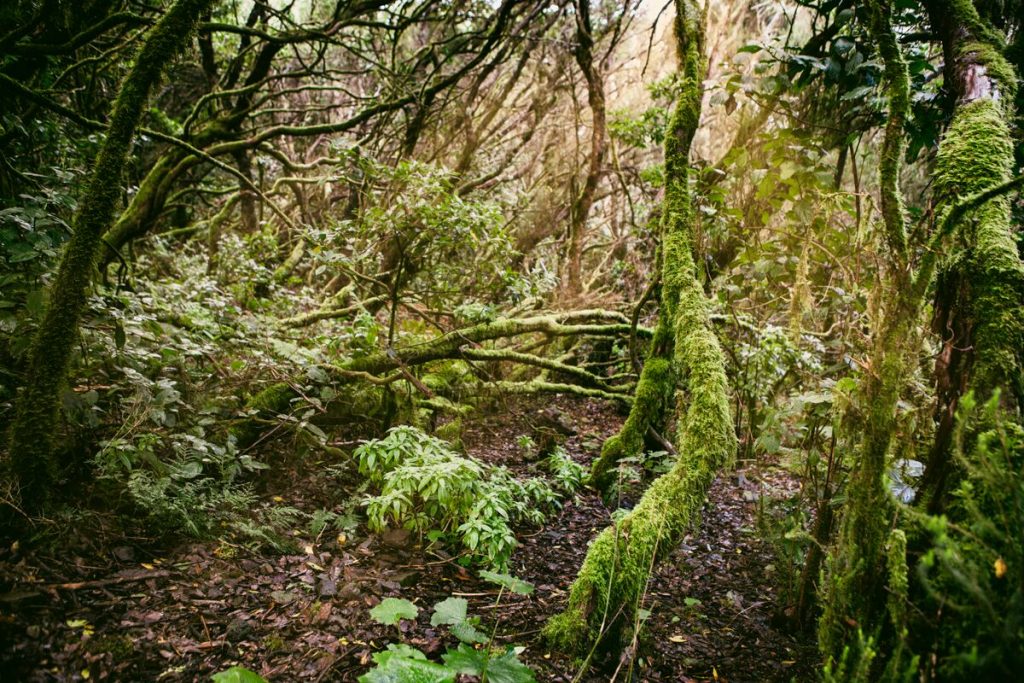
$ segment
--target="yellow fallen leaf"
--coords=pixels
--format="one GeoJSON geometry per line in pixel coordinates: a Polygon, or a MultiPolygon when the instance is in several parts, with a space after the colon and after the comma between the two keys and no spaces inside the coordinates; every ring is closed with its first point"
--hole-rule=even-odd
{"type": "Polygon", "coordinates": [[[996,578],[1000,579],[1004,577],[1007,573],[1008,569],[1006,562],[1000,557],[995,560],[994,565],[994,570],[996,578]]]}
{"type": "Polygon", "coordinates": [[[681,643],[686,642],[687,639],[681,635],[673,635],[669,637],[669,641],[675,643],[681,643]]]}
{"type": "Polygon", "coordinates": [[[344,546],[347,542],[347,538],[346,534],[342,533],[339,533],[337,537],[337,542],[339,546],[344,546]]]}
{"type": "Polygon", "coordinates": [[[148,570],[152,570],[154,569],[154,565],[149,563],[143,563],[140,565],[144,568],[148,570]]]}
{"type": "Polygon", "coordinates": [[[83,669],[81,672],[81,677],[84,679],[89,679],[91,674],[89,670],[90,669],[83,669]]]}
{"type": "Polygon", "coordinates": [[[713,680],[717,681],[719,680],[719,676],[716,668],[714,666],[712,669],[713,680]]]}
{"type": "Polygon", "coordinates": [[[273,495],[272,500],[277,503],[282,503],[284,502],[284,498],[280,496],[274,496],[273,495]]]}
{"type": "Polygon", "coordinates": [[[314,549],[312,544],[305,544],[303,547],[303,551],[308,555],[313,555],[314,553],[314,549]]]}

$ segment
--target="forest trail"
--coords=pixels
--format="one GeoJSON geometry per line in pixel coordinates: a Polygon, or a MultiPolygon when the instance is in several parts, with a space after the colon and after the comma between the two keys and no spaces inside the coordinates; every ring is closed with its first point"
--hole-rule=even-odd
{"type": "MultiPolygon", "coordinates": [[[[560,609],[591,538],[608,523],[609,510],[595,493],[584,490],[541,528],[521,529],[509,572],[536,585],[532,597],[512,596],[495,608],[497,591],[436,549],[425,549],[403,533],[368,534],[363,525],[351,534],[324,533],[318,540],[296,533],[297,554],[254,554],[217,542],[182,544],[162,551],[138,536],[132,545],[108,546],[101,531],[81,525],[66,539],[69,549],[60,559],[42,554],[0,556],[0,679],[21,681],[128,680],[199,681],[237,661],[273,681],[355,681],[371,664],[371,654],[398,640],[399,631],[371,622],[367,611],[384,597],[402,597],[426,608],[452,595],[463,597],[488,628],[500,614],[496,641],[527,646],[521,657],[541,681],[572,681],[579,671],[572,659],[547,649],[538,636],[544,621],[560,609]]],[[[810,679],[817,660],[812,639],[797,640],[775,626],[777,586],[772,549],[756,535],[758,495],[794,493],[797,481],[784,470],[761,465],[742,468],[716,479],[700,530],[686,538],[650,581],[644,607],[650,611],[632,681],[757,681],[810,679]]],[[[506,464],[514,471],[525,467],[516,438],[532,429],[541,410],[555,404],[577,432],[564,445],[573,459],[586,464],[623,419],[610,407],[591,400],[558,398],[553,401],[521,401],[468,426],[464,439],[469,453],[482,460],[506,464]]],[[[311,510],[327,501],[339,502],[350,492],[333,490],[321,471],[285,472],[275,492],[268,487],[263,498],[311,510]]],[[[429,609],[422,609],[418,620],[401,622],[401,641],[435,656],[455,639],[430,623],[429,609]]],[[[628,680],[628,662],[615,674],[618,662],[603,662],[581,681],[628,680]]],[[[112,542],[123,543],[116,532],[105,534],[112,542]]]]}

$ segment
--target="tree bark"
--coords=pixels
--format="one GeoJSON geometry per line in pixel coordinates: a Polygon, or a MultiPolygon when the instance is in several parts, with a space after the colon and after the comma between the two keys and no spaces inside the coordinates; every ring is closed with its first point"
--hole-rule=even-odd
{"type": "Polygon", "coordinates": [[[606,148],[606,110],[603,77],[600,65],[595,62],[593,51],[594,41],[589,0],[578,0],[576,12],[577,40],[574,55],[587,83],[588,103],[592,115],[591,147],[587,173],[580,191],[573,201],[570,212],[570,220],[566,258],[566,290],[570,297],[577,297],[582,292],[582,256],[586,227],[597,186],[601,176],[606,148]]]}
{"type": "MultiPolygon", "coordinates": [[[[1019,412],[1024,396],[1024,273],[1011,223],[1010,200],[1004,197],[994,199],[961,220],[959,249],[947,257],[940,270],[934,308],[933,328],[943,341],[935,366],[937,431],[928,458],[922,489],[930,510],[935,514],[943,509],[952,467],[951,446],[956,411],[962,396],[972,389],[981,402],[1000,389],[1003,406],[1013,413],[1019,412]]],[[[935,195],[940,214],[969,195],[998,185],[1009,178],[1015,163],[1011,133],[1017,84],[1013,67],[1004,59],[1002,38],[978,15],[973,3],[962,0],[934,0],[926,4],[932,25],[942,40],[946,63],[945,79],[956,101],[952,122],[941,143],[935,173],[935,195]]]]}

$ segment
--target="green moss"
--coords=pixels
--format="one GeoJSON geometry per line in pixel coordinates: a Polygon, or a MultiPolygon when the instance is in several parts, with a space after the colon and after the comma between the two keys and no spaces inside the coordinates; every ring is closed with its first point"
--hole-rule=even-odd
{"type": "Polygon", "coordinates": [[[649,427],[659,423],[674,392],[675,378],[671,362],[665,358],[655,357],[646,361],[635,391],[634,402],[627,419],[620,431],[605,441],[600,456],[593,464],[589,483],[604,492],[612,482],[615,467],[621,459],[637,455],[643,450],[644,438],[649,427]]]}
{"type": "Polygon", "coordinates": [[[888,2],[874,0],[869,3],[873,36],[883,57],[886,91],[889,96],[889,114],[881,153],[880,170],[881,199],[887,244],[894,257],[894,274],[906,275],[907,244],[904,203],[899,181],[903,158],[906,147],[904,128],[910,108],[910,82],[908,69],[890,22],[891,7],[888,2]]]}
{"type": "Polygon", "coordinates": [[[256,441],[263,429],[259,421],[274,415],[288,412],[292,400],[298,396],[294,389],[287,383],[280,382],[272,384],[250,397],[244,406],[249,411],[256,411],[253,416],[245,419],[231,429],[230,433],[234,437],[239,448],[246,448],[256,441]]]}
{"type": "MultiPolygon", "coordinates": [[[[973,325],[975,359],[971,385],[982,401],[998,387],[1008,387],[1007,396],[1023,396],[1021,370],[1024,365],[1024,266],[1019,258],[1011,218],[1011,201],[1005,196],[990,201],[966,217],[958,231],[960,248],[946,262],[946,276],[962,280],[954,305],[959,315],[966,316],[973,325]]],[[[999,102],[985,98],[960,106],[940,148],[936,165],[936,193],[947,206],[971,194],[1008,180],[1013,166],[1012,136],[999,102]]]]}
{"type": "Polygon", "coordinates": [[[434,431],[434,435],[449,442],[458,450],[462,450],[462,444],[461,440],[463,429],[463,423],[461,418],[457,417],[440,426],[434,431]]]}
{"type": "MultiPolygon", "coordinates": [[[[677,441],[680,457],[671,471],[658,478],[644,494],[637,506],[617,523],[602,532],[592,544],[571,590],[566,611],[550,620],[544,632],[546,639],[566,651],[581,653],[603,636],[615,636],[634,616],[654,564],[667,554],[695,520],[716,472],[735,452],[736,442],[730,411],[723,353],[709,323],[709,313],[702,287],[696,278],[692,242],[693,214],[688,183],[688,151],[700,117],[703,26],[701,14],[690,1],[677,0],[676,34],[682,83],[666,142],[666,192],[663,216],[663,260],[661,316],[669,325],[674,338],[673,371],[667,363],[653,366],[660,376],[677,374],[687,389],[680,393],[678,410],[683,411],[677,441]]],[[[621,434],[605,445],[605,452],[628,447],[621,434]]]]}

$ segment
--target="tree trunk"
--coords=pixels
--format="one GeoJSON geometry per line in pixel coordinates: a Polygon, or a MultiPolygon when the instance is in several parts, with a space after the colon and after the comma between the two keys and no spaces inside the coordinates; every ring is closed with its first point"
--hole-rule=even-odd
{"type": "Polygon", "coordinates": [[[591,148],[587,174],[579,194],[574,198],[570,213],[570,222],[566,255],[566,291],[570,297],[577,297],[582,291],[582,253],[587,223],[602,170],[606,147],[606,112],[603,76],[599,65],[595,63],[593,52],[594,42],[589,0],[579,0],[576,13],[577,41],[574,55],[587,83],[588,101],[592,117],[591,148]]]}
{"type": "MultiPolygon", "coordinates": [[[[947,258],[940,273],[934,309],[933,326],[944,344],[935,364],[937,432],[929,455],[922,487],[931,512],[942,510],[952,468],[951,449],[954,418],[961,396],[971,389],[982,402],[999,388],[1004,406],[1011,411],[1018,411],[1024,398],[1024,272],[1011,223],[1010,199],[1004,195],[989,202],[962,220],[960,248],[947,258]]],[[[946,61],[945,79],[956,100],[953,120],[941,143],[935,173],[935,194],[940,213],[969,195],[1004,183],[1015,165],[1011,131],[1017,75],[1003,56],[1000,36],[980,18],[972,3],[947,1],[926,2],[932,24],[942,39],[946,61]]]]}
{"type": "Polygon", "coordinates": [[[75,338],[94,270],[101,234],[110,226],[121,191],[120,181],[138,122],[152,90],[169,60],[186,45],[196,20],[211,5],[213,0],[177,0],[152,30],[121,88],[114,107],[108,131],[74,220],[74,231],[62,257],[57,276],[50,293],[50,303],[31,350],[28,374],[17,407],[10,440],[10,465],[19,483],[21,504],[27,511],[37,511],[45,504],[59,473],[53,454],[53,438],[57,425],[61,389],[66,380],[75,338]]]}
{"type": "Polygon", "coordinates": [[[653,482],[635,509],[618,523],[605,530],[594,540],[572,587],[566,611],[550,620],[545,630],[545,637],[564,650],[583,653],[597,642],[614,647],[614,637],[636,614],[654,564],[669,553],[695,520],[716,471],[735,454],[736,440],[729,408],[728,389],[723,353],[709,324],[708,304],[698,279],[692,253],[693,209],[689,185],[689,154],[692,138],[699,122],[704,70],[704,21],[693,0],[676,0],[675,32],[683,86],[675,108],[666,142],[666,187],[663,220],[664,248],[662,305],[661,316],[669,322],[674,341],[673,361],[677,376],[685,382],[686,391],[679,394],[679,405],[687,404],[677,439],[680,458],[673,469],[653,482]]]}
{"type": "Polygon", "coordinates": [[[905,146],[904,126],[909,108],[909,74],[890,22],[891,0],[875,0],[868,4],[871,32],[885,64],[884,81],[890,103],[879,168],[881,201],[886,252],[884,277],[885,305],[872,341],[871,362],[859,391],[865,412],[858,455],[851,473],[837,542],[827,560],[823,594],[823,612],[819,621],[819,646],[826,661],[836,663],[844,656],[861,657],[859,631],[872,638],[883,623],[886,606],[886,575],[888,524],[891,503],[883,478],[895,427],[898,403],[916,347],[918,321],[921,315],[921,296],[912,285],[913,274],[908,255],[905,214],[899,180],[905,146]]]}

